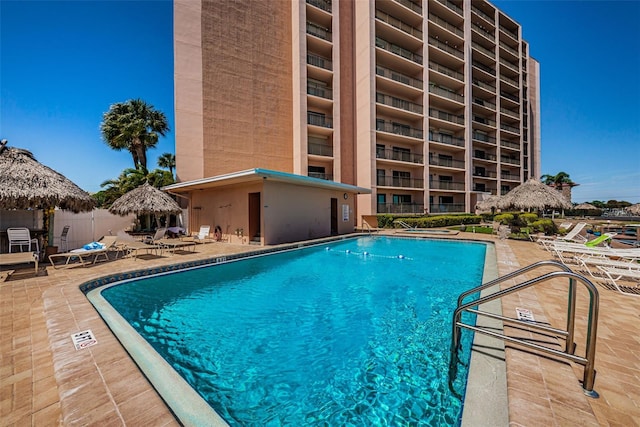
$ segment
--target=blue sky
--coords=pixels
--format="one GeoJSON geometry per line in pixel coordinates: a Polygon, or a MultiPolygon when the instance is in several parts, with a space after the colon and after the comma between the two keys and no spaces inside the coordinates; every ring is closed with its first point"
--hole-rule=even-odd
{"type": "MultiPolygon", "coordinates": [[[[172,131],[149,153],[148,168],[155,169],[157,157],[166,152],[174,153],[172,1],[0,1],[0,138],[9,139],[9,145],[31,150],[39,161],[64,174],[88,192],[98,191],[103,181],[116,178],[121,171],[133,165],[130,153],[112,151],[101,139],[99,128],[103,113],[114,103],[139,97],[166,114],[172,131]]],[[[531,53],[541,64],[542,174],[568,173],[580,186],[573,188],[573,202],[612,199],[640,202],[640,0],[616,1],[532,1],[507,0],[492,2],[523,26],[523,36],[530,44],[531,53]]]]}

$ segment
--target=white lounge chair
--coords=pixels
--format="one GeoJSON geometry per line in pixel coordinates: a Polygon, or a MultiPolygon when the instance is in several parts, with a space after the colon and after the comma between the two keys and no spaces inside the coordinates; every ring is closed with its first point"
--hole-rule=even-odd
{"type": "Polygon", "coordinates": [[[110,251],[117,251],[116,256],[120,249],[117,245],[117,236],[104,236],[100,241],[91,243],[86,245],[82,248],[72,250],[68,252],[49,255],[49,261],[54,268],[63,268],[72,267],[80,265],[85,266],[91,264],[95,264],[100,257],[104,257],[105,260],[110,260],[108,255],[110,251]],[[63,260],[64,264],[55,264],[59,260],[63,260]],[[78,260],[79,263],[71,262],[78,260]],[[93,261],[88,261],[93,257],[93,261]]]}
{"type": "Polygon", "coordinates": [[[194,242],[203,244],[208,243],[214,242],[215,240],[209,237],[210,231],[210,226],[208,225],[202,225],[199,230],[198,234],[193,236],[193,240],[194,242]]]}
{"type": "Polygon", "coordinates": [[[551,237],[547,236],[539,237],[536,241],[545,247],[548,251],[550,243],[557,242],[566,242],[583,243],[587,242],[587,238],[579,234],[583,230],[587,223],[582,222],[577,224],[570,232],[563,236],[551,237]]]}
{"type": "Polygon", "coordinates": [[[605,281],[610,284],[621,293],[627,295],[640,297],[640,271],[631,269],[624,269],[606,266],[597,266],[606,276],[605,281]]]}

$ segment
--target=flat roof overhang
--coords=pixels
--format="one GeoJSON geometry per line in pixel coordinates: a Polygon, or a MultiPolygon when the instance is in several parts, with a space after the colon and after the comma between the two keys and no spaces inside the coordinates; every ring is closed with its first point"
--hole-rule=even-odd
{"type": "Polygon", "coordinates": [[[231,185],[251,183],[265,180],[269,180],[286,183],[293,185],[305,186],[358,194],[371,194],[371,189],[369,189],[322,179],[265,169],[255,168],[242,171],[173,184],[162,187],[162,190],[175,194],[186,193],[197,190],[211,189],[219,187],[225,187],[231,185]]]}

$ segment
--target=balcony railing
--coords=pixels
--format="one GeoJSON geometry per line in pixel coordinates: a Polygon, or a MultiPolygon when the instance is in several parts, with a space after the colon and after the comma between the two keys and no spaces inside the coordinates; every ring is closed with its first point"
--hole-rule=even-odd
{"type": "Polygon", "coordinates": [[[429,189],[436,190],[443,190],[464,191],[465,189],[465,183],[463,182],[446,181],[442,180],[432,181],[429,184],[429,189]]]}
{"type": "Polygon", "coordinates": [[[495,93],[496,89],[496,86],[492,84],[475,79],[472,79],[472,83],[477,86],[485,89],[495,93]]]}
{"type": "Polygon", "coordinates": [[[516,72],[518,72],[518,65],[506,60],[507,59],[500,58],[499,61],[499,63],[506,66],[516,72]]]}
{"type": "Polygon", "coordinates": [[[490,74],[495,76],[496,75],[496,71],[495,69],[488,66],[477,61],[472,61],[472,65],[475,67],[480,69],[490,74]]]}
{"type": "Polygon", "coordinates": [[[312,53],[308,53],[307,56],[307,64],[319,67],[328,70],[332,70],[332,62],[331,60],[312,53]]]}
{"type": "Polygon", "coordinates": [[[473,116],[473,121],[477,123],[483,124],[489,126],[495,127],[497,123],[496,122],[495,120],[476,115],[473,116]]]}
{"type": "Polygon", "coordinates": [[[429,112],[430,117],[446,121],[457,124],[464,125],[465,122],[464,115],[456,115],[439,110],[430,107],[429,112]]]}
{"type": "Polygon", "coordinates": [[[436,0],[440,3],[444,5],[455,12],[460,15],[463,15],[463,10],[455,4],[448,0],[436,0]]]}
{"type": "Polygon", "coordinates": [[[480,141],[496,145],[496,138],[487,135],[479,132],[474,131],[472,134],[473,141],[474,140],[480,141]]]}
{"type": "Polygon", "coordinates": [[[501,139],[500,144],[503,147],[510,148],[514,149],[519,150],[521,147],[519,143],[512,142],[510,141],[502,140],[501,139]]]}
{"type": "Polygon", "coordinates": [[[429,13],[429,21],[433,22],[446,29],[460,36],[460,37],[464,37],[464,31],[454,25],[443,19],[431,13],[429,13]]]}
{"type": "Polygon", "coordinates": [[[513,39],[518,40],[518,36],[517,33],[514,32],[501,25],[500,24],[499,29],[512,37],[513,39]]]}
{"type": "Polygon", "coordinates": [[[473,12],[479,16],[483,17],[483,18],[492,23],[495,23],[494,19],[495,18],[490,16],[478,8],[472,5],[471,8],[472,12],[473,12]]]}
{"type": "Polygon", "coordinates": [[[516,174],[505,173],[501,173],[501,179],[510,180],[520,180],[520,175],[516,174]]]}
{"type": "Polygon", "coordinates": [[[433,82],[429,82],[429,92],[458,102],[464,103],[464,97],[458,94],[454,91],[450,89],[440,86],[433,82]]]}
{"type": "Polygon", "coordinates": [[[473,103],[493,110],[496,110],[496,104],[486,100],[480,98],[474,97],[473,99],[473,103]]]}
{"type": "Polygon", "coordinates": [[[481,192],[486,193],[490,193],[494,194],[497,189],[496,187],[489,187],[485,185],[479,184],[474,184],[473,187],[473,191],[481,192]]]}
{"type": "Polygon", "coordinates": [[[518,158],[512,158],[504,156],[500,156],[502,157],[500,159],[502,163],[506,163],[516,165],[520,165],[520,159],[518,158]]]}
{"type": "Polygon", "coordinates": [[[410,51],[392,43],[388,42],[383,39],[376,37],[376,46],[389,52],[402,57],[418,64],[422,65],[423,61],[423,57],[422,56],[410,51]]]}
{"type": "Polygon", "coordinates": [[[472,47],[477,50],[494,59],[495,59],[495,51],[492,51],[479,44],[475,42],[472,42],[472,47]]]}
{"type": "Polygon", "coordinates": [[[428,44],[434,46],[451,54],[461,59],[464,59],[464,55],[463,51],[459,50],[456,45],[452,46],[447,43],[442,42],[435,38],[430,36],[428,40],[428,44]]]}
{"type": "Polygon", "coordinates": [[[326,0],[306,0],[307,3],[318,8],[328,12],[332,12],[331,6],[331,2],[326,0]]]}
{"type": "Polygon", "coordinates": [[[423,164],[424,158],[423,154],[418,154],[404,151],[400,151],[391,149],[386,149],[382,150],[376,150],[376,158],[381,159],[391,160],[419,164],[423,164]]]}
{"type": "Polygon", "coordinates": [[[423,34],[422,31],[376,8],[375,15],[376,19],[386,23],[404,32],[417,38],[422,39],[423,34]]]}
{"type": "Polygon", "coordinates": [[[420,5],[408,0],[393,0],[396,2],[402,5],[419,14],[422,15],[422,8],[420,5]]]}
{"type": "Polygon", "coordinates": [[[497,161],[497,156],[495,155],[482,152],[474,152],[472,156],[474,159],[492,161],[497,161]]]}
{"type": "Polygon", "coordinates": [[[464,81],[464,74],[451,69],[442,65],[436,63],[432,61],[429,61],[428,65],[430,69],[446,75],[454,78],[460,81],[464,81]]]}
{"type": "Polygon", "coordinates": [[[519,87],[519,85],[518,81],[515,80],[510,78],[503,75],[501,75],[500,78],[500,80],[508,83],[516,87],[519,87]]]}
{"type": "Polygon", "coordinates": [[[376,121],[376,130],[414,138],[423,139],[423,130],[410,127],[410,126],[392,122],[386,121],[376,121]]]}
{"type": "Polygon", "coordinates": [[[446,213],[461,212],[465,212],[465,203],[440,203],[442,204],[430,203],[429,213],[446,213]]]}
{"type": "Polygon", "coordinates": [[[308,154],[315,155],[330,157],[333,157],[333,148],[331,145],[314,143],[309,142],[308,145],[308,154]]]}
{"type": "Polygon", "coordinates": [[[383,67],[376,65],[376,74],[383,77],[420,89],[423,89],[423,81],[415,78],[410,77],[396,71],[383,67]]]}
{"type": "Polygon", "coordinates": [[[425,214],[424,204],[412,203],[402,203],[398,204],[386,203],[382,204],[378,203],[377,206],[377,213],[400,214],[425,214]]]}
{"type": "Polygon", "coordinates": [[[501,123],[500,128],[500,129],[508,131],[513,133],[520,134],[520,129],[513,126],[511,126],[504,124],[501,123]]]}
{"type": "Polygon", "coordinates": [[[494,40],[495,38],[495,34],[485,28],[478,25],[472,22],[471,27],[480,34],[490,39],[490,40],[494,40]]]}
{"type": "Polygon", "coordinates": [[[502,107],[500,108],[500,112],[515,118],[519,119],[519,112],[502,107]]]}
{"type": "Polygon", "coordinates": [[[309,22],[307,22],[306,27],[307,33],[320,38],[328,41],[332,41],[332,34],[330,30],[309,22]]]}
{"type": "Polygon", "coordinates": [[[456,137],[446,134],[443,134],[436,132],[429,131],[429,141],[437,142],[441,143],[460,147],[464,147],[466,141],[462,138],[456,137]]]}
{"type": "Polygon", "coordinates": [[[307,112],[307,122],[309,125],[313,125],[328,128],[333,128],[333,122],[331,117],[327,117],[321,114],[311,112],[307,112]]]}
{"type": "Polygon", "coordinates": [[[497,178],[497,173],[493,171],[488,171],[476,170],[471,174],[475,177],[484,178],[497,178]]]}
{"type": "Polygon", "coordinates": [[[308,176],[311,177],[325,180],[332,181],[333,181],[333,175],[325,173],[317,172],[308,172],[308,176]]]}
{"type": "Polygon", "coordinates": [[[332,99],[332,88],[322,85],[311,82],[307,82],[307,94],[320,97],[327,99],[332,99]]]}
{"type": "Polygon", "coordinates": [[[500,91],[500,96],[511,100],[518,103],[520,102],[520,100],[518,96],[510,94],[506,92],[502,91],[500,91]]]}
{"type": "Polygon", "coordinates": [[[390,106],[414,113],[419,114],[423,114],[423,106],[403,99],[379,93],[376,93],[376,102],[382,104],[390,106]]]}
{"type": "Polygon", "coordinates": [[[465,162],[461,160],[450,159],[442,158],[430,155],[429,158],[429,165],[434,166],[447,167],[461,169],[465,169],[465,162]]]}
{"type": "Polygon", "coordinates": [[[520,55],[518,51],[515,49],[509,46],[505,43],[503,42],[499,42],[499,46],[503,48],[517,57],[520,55]]]}
{"type": "Polygon", "coordinates": [[[410,188],[423,189],[424,185],[424,180],[421,178],[401,177],[386,175],[382,176],[376,176],[376,185],[379,186],[389,187],[410,188]]]}

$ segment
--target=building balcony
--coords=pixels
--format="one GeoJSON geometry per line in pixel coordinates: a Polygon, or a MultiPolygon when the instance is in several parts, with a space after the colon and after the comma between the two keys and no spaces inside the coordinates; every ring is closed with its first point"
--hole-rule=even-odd
{"type": "Polygon", "coordinates": [[[435,38],[430,36],[428,40],[428,44],[446,52],[460,59],[464,59],[464,52],[458,48],[456,44],[452,46],[435,38]]]}
{"type": "Polygon", "coordinates": [[[460,103],[464,103],[464,96],[457,94],[454,90],[444,87],[440,86],[433,82],[429,82],[429,93],[430,93],[444,97],[460,103]]]}
{"type": "Polygon", "coordinates": [[[481,81],[477,79],[472,79],[472,84],[478,87],[494,93],[496,92],[496,86],[493,84],[481,81]]]}
{"type": "Polygon", "coordinates": [[[504,98],[508,99],[516,103],[518,103],[520,102],[520,98],[518,96],[502,91],[500,91],[500,96],[504,98]]]}
{"type": "Polygon", "coordinates": [[[473,115],[473,122],[476,123],[491,127],[496,127],[497,125],[496,121],[482,116],[477,115],[473,115]]]}
{"type": "Polygon", "coordinates": [[[429,108],[429,117],[437,119],[464,126],[465,120],[463,115],[456,115],[446,112],[432,108],[429,108]]]}
{"type": "Polygon", "coordinates": [[[333,121],[331,117],[327,117],[321,113],[307,112],[307,123],[310,125],[322,127],[327,128],[333,128],[333,121]]]}
{"type": "Polygon", "coordinates": [[[519,52],[515,49],[509,46],[505,43],[501,41],[499,42],[499,46],[505,50],[510,53],[515,57],[517,58],[520,56],[519,52]]]}
{"type": "Polygon", "coordinates": [[[422,31],[378,9],[375,9],[375,18],[405,33],[422,40],[423,35],[422,31]]]}
{"type": "Polygon", "coordinates": [[[497,144],[496,140],[497,141],[495,137],[492,137],[483,133],[474,131],[473,133],[472,131],[472,138],[474,141],[478,141],[493,145],[497,144]]]}
{"type": "Polygon", "coordinates": [[[477,7],[473,5],[471,7],[472,12],[476,14],[477,16],[481,17],[493,25],[495,25],[495,18],[489,15],[481,10],[477,7]]]}
{"type": "Polygon", "coordinates": [[[501,74],[500,77],[500,81],[509,84],[514,87],[517,88],[519,88],[519,84],[517,80],[504,76],[506,75],[501,74]]]}
{"type": "Polygon", "coordinates": [[[476,50],[477,51],[481,52],[487,56],[493,59],[495,59],[495,51],[492,51],[479,44],[475,42],[471,42],[472,48],[476,50]]]}
{"type": "Polygon", "coordinates": [[[455,137],[451,135],[447,134],[438,133],[438,132],[429,131],[429,141],[450,145],[458,147],[465,147],[465,142],[464,138],[455,137]]]}
{"type": "Polygon", "coordinates": [[[391,160],[395,161],[404,162],[422,165],[424,161],[424,157],[422,154],[418,154],[404,151],[400,151],[391,149],[386,149],[382,150],[376,150],[376,158],[378,159],[391,160]]]}
{"type": "Polygon", "coordinates": [[[435,71],[453,78],[459,81],[464,82],[464,74],[451,69],[442,65],[436,63],[430,60],[428,64],[429,69],[435,71]]]}
{"type": "Polygon", "coordinates": [[[388,203],[380,204],[380,202],[377,206],[377,213],[384,214],[425,214],[424,204],[414,203],[402,203],[398,204],[388,203]]]}
{"type": "Polygon", "coordinates": [[[501,156],[500,161],[503,163],[511,164],[520,166],[520,160],[519,158],[515,158],[503,156],[501,156]]]}
{"type": "Polygon", "coordinates": [[[497,177],[497,173],[493,171],[479,170],[475,170],[472,174],[473,177],[478,178],[496,179],[497,177]]]}
{"type": "Polygon", "coordinates": [[[332,34],[330,30],[317,25],[307,21],[306,27],[306,31],[308,35],[309,34],[327,41],[332,42],[332,34]]]}
{"type": "Polygon", "coordinates": [[[309,142],[308,145],[308,154],[313,155],[328,157],[333,157],[333,148],[331,145],[314,143],[309,142]]]}
{"type": "Polygon", "coordinates": [[[519,112],[502,107],[500,108],[500,112],[508,116],[512,117],[516,119],[519,119],[519,112]]]}
{"type": "Polygon", "coordinates": [[[377,103],[389,106],[407,111],[412,113],[419,114],[423,114],[423,106],[403,99],[379,93],[376,93],[376,101],[377,103]]]}
{"type": "Polygon", "coordinates": [[[495,69],[488,66],[477,61],[473,60],[472,62],[472,66],[494,76],[496,75],[496,71],[495,69]]]}
{"type": "Polygon", "coordinates": [[[332,62],[331,60],[312,53],[307,53],[307,64],[321,68],[327,70],[332,71],[332,62]]]}
{"type": "Polygon", "coordinates": [[[518,41],[518,36],[517,32],[513,31],[508,29],[502,25],[499,26],[500,31],[501,31],[508,35],[513,39],[516,41],[518,41]]]}
{"type": "Polygon", "coordinates": [[[424,180],[421,178],[401,177],[395,176],[386,175],[382,176],[376,176],[376,185],[379,187],[389,187],[404,188],[419,189],[423,189],[424,185],[424,180]]]}
{"type": "Polygon", "coordinates": [[[500,144],[500,146],[506,148],[516,150],[520,150],[521,148],[520,144],[519,143],[501,139],[500,144]]]}
{"type": "Polygon", "coordinates": [[[378,119],[376,122],[376,131],[380,131],[413,138],[422,139],[423,137],[423,130],[419,129],[413,128],[408,125],[378,119]]]}
{"type": "Polygon", "coordinates": [[[396,71],[383,67],[376,65],[376,75],[387,78],[400,83],[411,86],[418,89],[423,89],[423,81],[415,78],[410,77],[396,71]]]}
{"type": "Polygon", "coordinates": [[[508,131],[509,132],[514,133],[519,135],[520,133],[520,129],[516,127],[501,123],[500,128],[502,130],[508,131]]]}
{"type": "Polygon", "coordinates": [[[429,186],[429,190],[439,190],[460,191],[465,191],[465,182],[460,182],[441,180],[437,180],[435,181],[430,181],[429,186]]]}
{"type": "Polygon", "coordinates": [[[495,111],[497,107],[495,103],[490,102],[490,101],[475,97],[473,99],[473,104],[478,105],[495,111]]]}
{"type": "Polygon", "coordinates": [[[333,181],[333,175],[325,173],[315,172],[308,172],[308,176],[314,178],[322,179],[324,180],[333,181]]]}
{"type": "Polygon", "coordinates": [[[418,64],[421,65],[423,64],[423,57],[420,55],[403,48],[380,38],[376,36],[376,47],[380,48],[393,54],[418,64]]]}
{"type": "Polygon", "coordinates": [[[446,158],[441,158],[436,156],[430,155],[429,158],[429,165],[432,166],[452,168],[459,169],[465,169],[465,162],[462,160],[458,160],[446,158]]]}
{"type": "Polygon", "coordinates": [[[520,176],[519,174],[501,173],[500,177],[501,177],[502,180],[519,181],[520,181],[520,176]]]}
{"type": "Polygon", "coordinates": [[[461,16],[463,15],[463,10],[455,4],[452,2],[448,0],[435,0],[439,3],[445,6],[456,13],[461,16]]]}
{"type": "Polygon", "coordinates": [[[332,100],[332,95],[333,93],[332,88],[322,85],[316,84],[311,82],[307,82],[307,94],[310,95],[332,100]]]}
{"type": "Polygon", "coordinates": [[[497,156],[495,155],[479,151],[475,151],[472,155],[473,159],[478,160],[484,161],[495,162],[497,161],[497,156]]]}
{"type": "Polygon", "coordinates": [[[500,64],[505,66],[510,69],[516,73],[518,73],[519,69],[518,65],[506,60],[507,59],[500,58],[499,61],[500,64]]]}
{"type": "Polygon", "coordinates": [[[429,208],[429,213],[456,213],[465,212],[465,203],[444,203],[438,204],[434,203],[430,203],[429,208]]]}
{"type": "Polygon", "coordinates": [[[473,186],[473,191],[478,192],[495,194],[497,190],[497,188],[488,186],[482,183],[474,183],[473,186]]]}
{"type": "Polygon", "coordinates": [[[495,32],[492,31],[486,28],[474,23],[471,24],[472,29],[482,36],[488,39],[489,40],[494,41],[495,39],[495,32]]]}
{"type": "Polygon", "coordinates": [[[464,31],[456,26],[441,18],[437,16],[432,13],[429,13],[429,22],[432,22],[449,31],[457,35],[462,38],[464,38],[464,31]]]}
{"type": "Polygon", "coordinates": [[[327,12],[331,13],[332,9],[331,6],[332,8],[331,2],[326,0],[306,0],[306,3],[316,7],[327,12]]]}

